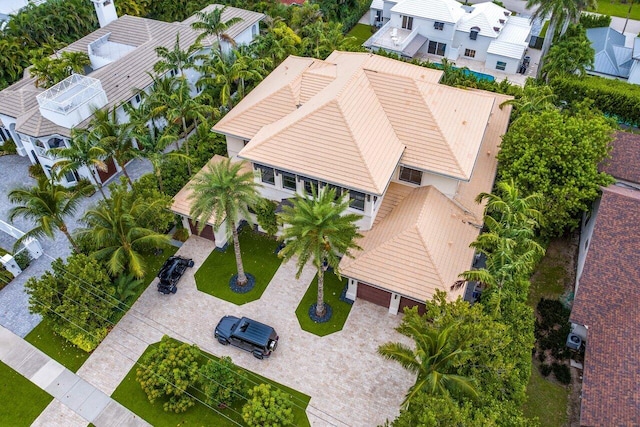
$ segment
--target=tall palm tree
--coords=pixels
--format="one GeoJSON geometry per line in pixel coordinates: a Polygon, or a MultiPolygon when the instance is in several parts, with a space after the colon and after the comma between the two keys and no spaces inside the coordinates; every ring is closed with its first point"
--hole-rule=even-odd
{"type": "Polygon", "coordinates": [[[193,192],[188,198],[193,201],[191,208],[190,215],[198,221],[200,231],[202,230],[211,216],[215,217],[214,227],[217,231],[225,220],[227,236],[232,236],[238,273],[237,280],[237,286],[244,286],[248,281],[243,266],[237,228],[238,221],[242,218],[249,219],[248,206],[254,205],[258,199],[257,184],[254,180],[254,174],[250,172],[241,172],[244,162],[232,163],[229,158],[210,166],[206,172],[196,175],[191,185],[193,192]]]}
{"type": "Polygon", "coordinates": [[[37,225],[17,241],[16,245],[20,244],[23,240],[29,237],[37,238],[44,236],[53,238],[56,230],[62,232],[68,240],[76,252],[80,252],[75,241],[70,234],[66,219],[74,216],[80,204],[82,197],[87,196],[91,190],[88,186],[77,189],[68,189],[60,185],[53,183],[44,176],[38,180],[36,187],[19,187],[9,192],[8,197],[11,202],[19,204],[9,211],[9,218],[12,222],[16,217],[22,217],[30,220],[37,225]]]}
{"type": "Polygon", "coordinates": [[[432,395],[442,395],[448,397],[452,395],[475,398],[479,395],[471,379],[457,374],[458,370],[470,355],[470,351],[461,344],[451,342],[451,333],[459,324],[453,323],[441,329],[429,324],[420,316],[408,316],[397,329],[398,332],[413,339],[416,346],[415,350],[402,343],[388,343],[381,345],[378,349],[378,353],[387,359],[400,363],[404,368],[417,375],[416,383],[409,389],[402,404],[405,408],[409,407],[420,392],[425,392],[432,395]]]}
{"type": "Polygon", "coordinates": [[[538,19],[542,20],[550,16],[549,24],[541,50],[542,54],[539,66],[539,72],[542,69],[544,58],[548,52],[558,29],[558,26],[561,25],[560,35],[564,34],[567,28],[569,22],[577,22],[581,13],[585,8],[592,7],[597,7],[597,0],[591,0],[579,1],[573,0],[527,0],[526,8],[538,7],[531,17],[532,22],[538,19]]]}
{"type": "Polygon", "coordinates": [[[290,206],[285,206],[279,217],[283,227],[281,239],[286,245],[278,255],[287,260],[297,256],[297,277],[299,277],[305,265],[311,261],[317,271],[318,292],[316,307],[316,314],[319,318],[325,315],[324,292],[324,272],[327,267],[332,267],[335,273],[339,275],[340,254],[351,257],[350,251],[360,249],[356,242],[357,238],[361,237],[355,224],[362,216],[352,213],[346,213],[349,206],[349,199],[346,193],[336,200],[336,190],[325,187],[317,194],[314,187],[310,198],[305,194],[296,194],[290,206]]]}
{"type": "Polygon", "coordinates": [[[82,220],[86,227],[78,231],[79,237],[84,238],[93,243],[99,249],[90,255],[96,258],[106,260],[109,272],[114,276],[124,273],[130,273],[139,278],[144,276],[146,269],[145,263],[139,251],[168,244],[170,240],[168,236],[140,226],[137,219],[145,216],[146,211],[155,208],[155,204],[164,202],[160,200],[155,201],[150,204],[140,202],[138,198],[131,201],[123,191],[113,193],[111,198],[86,212],[82,220]]]}
{"type": "Polygon", "coordinates": [[[95,168],[103,172],[107,172],[107,166],[104,160],[107,154],[105,150],[96,144],[95,139],[89,138],[89,132],[81,128],[73,128],[71,145],[69,148],[63,147],[49,150],[57,158],[61,158],[54,165],[52,170],[57,171],[59,175],[63,175],[68,172],[75,171],[85,166],[89,171],[89,175],[93,183],[98,189],[105,200],[107,198],[101,185],[94,176],[92,169],[95,168]]]}
{"type": "Polygon", "coordinates": [[[116,112],[117,106],[109,110],[95,109],[93,113],[93,117],[90,123],[90,137],[106,152],[108,156],[112,156],[123,172],[130,185],[133,186],[132,181],[126,170],[126,163],[136,155],[135,150],[132,144],[131,131],[131,123],[119,123],[116,112]]]}
{"type": "Polygon", "coordinates": [[[193,68],[198,58],[196,54],[201,48],[200,43],[195,43],[184,50],[180,48],[180,33],[176,34],[176,38],[173,49],[169,50],[167,47],[161,46],[156,47],[155,51],[159,59],[159,61],[155,63],[153,68],[155,72],[161,74],[174,69],[179,71],[180,76],[184,77],[184,70],[186,69],[193,68]]]}
{"type": "Polygon", "coordinates": [[[510,228],[515,228],[528,227],[532,229],[536,229],[543,219],[543,216],[540,210],[543,206],[544,199],[541,194],[536,193],[522,197],[512,178],[511,180],[498,182],[495,193],[488,193],[482,192],[476,198],[477,203],[487,202],[485,209],[486,214],[490,216],[500,223],[510,228]]]}
{"type": "Polygon", "coordinates": [[[242,21],[243,18],[235,17],[225,21],[222,17],[228,6],[225,6],[216,8],[209,12],[197,12],[195,16],[199,19],[192,24],[192,28],[204,31],[197,37],[197,42],[208,36],[215,36],[218,43],[218,49],[220,54],[222,55],[222,40],[234,46],[236,41],[225,32],[234,25],[242,21]]]}
{"type": "Polygon", "coordinates": [[[554,95],[552,88],[546,84],[540,84],[530,83],[534,80],[530,79],[525,83],[522,93],[519,97],[507,100],[500,104],[501,109],[507,105],[512,105],[514,109],[511,117],[513,123],[526,113],[538,113],[551,110],[557,108],[555,105],[556,95],[554,95]]]}

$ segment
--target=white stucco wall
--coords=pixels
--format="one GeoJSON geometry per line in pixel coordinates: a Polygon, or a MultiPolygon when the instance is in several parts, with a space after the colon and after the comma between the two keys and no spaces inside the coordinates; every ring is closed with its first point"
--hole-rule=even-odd
{"type": "Polygon", "coordinates": [[[520,63],[520,59],[509,58],[493,54],[487,54],[485,65],[487,72],[495,71],[499,71],[505,73],[513,74],[517,73],[520,63]],[[498,61],[506,62],[505,70],[499,70],[495,67],[498,61]]]}
{"type": "Polygon", "coordinates": [[[584,213],[582,218],[579,244],[578,251],[578,255],[576,275],[576,280],[574,292],[577,294],[580,280],[583,271],[591,237],[592,237],[600,204],[600,197],[593,203],[591,212],[584,213]]]}
{"type": "Polygon", "coordinates": [[[476,60],[482,62],[486,60],[487,54],[487,50],[493,38],[482,36],[479,33],[476,40],[469,39],[469,32],[457,31],[456,30],[453,45],[459,47],[459,56],[462,58],[476,60]],[[465,50],[466,49],[476,50],[476,53],[474,58],[464,56],[465,50]]]}

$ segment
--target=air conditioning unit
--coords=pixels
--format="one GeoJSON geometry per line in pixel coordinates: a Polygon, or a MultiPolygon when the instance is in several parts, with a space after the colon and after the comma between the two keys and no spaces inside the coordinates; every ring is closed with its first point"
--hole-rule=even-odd
{"type": "Polygon", "coordinates": [[[571,349],[575,350],[579,350],[581,346],[582,342],[582,338],[578,335],[573,333],[569,333],[568,338],[567,336],[566,346],[571,349]]]}

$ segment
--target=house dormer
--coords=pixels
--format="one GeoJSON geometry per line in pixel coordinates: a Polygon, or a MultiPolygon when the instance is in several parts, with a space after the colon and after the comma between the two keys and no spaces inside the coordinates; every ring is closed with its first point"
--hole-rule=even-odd
{"type": "Polygon", "coordinates": [[[135,49],[135,47],[121,43],[118,43],[110,40],[111,33],[107,33],[96,40],[88,44],[87,49],[91,64],[92,69],[96,70],[119,59],[135,49]]]}

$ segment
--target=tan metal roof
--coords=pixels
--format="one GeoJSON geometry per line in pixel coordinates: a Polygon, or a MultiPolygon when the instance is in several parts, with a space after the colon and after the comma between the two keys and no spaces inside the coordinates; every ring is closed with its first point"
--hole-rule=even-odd
{"type": "MultiPolygon", "coordinates": [[[[190,25],[194,16],[182,22],[170,23],[125,15],[62,49],[64,51],[74,51],[87,52],[87,48],[90,43],[109,33],[109,40],[135,47],[132,51],[115,61],[91,73],[90,76],[99,80],[107,95],[108,103],[106,107],[110,109],[130,99],[134,94],[135,89],[142,89],[151,84],[152,80],[149,75],[158,59],[155,49],[160,46],[172,48],[179,32],[181,48],[186,48],[194,42],[200,32],[192,29],[190,25]]],[[[50,135],[49,130],[66,137],[70,136],[70,129],[58,126],[41,117],[35,96],[43,90],[35,87],[33,78],[27,77],[0,92],[0,112],[19,119],[18,131],[36,137],[50,135]],[[23,114],[29,114],[29,118],[19,118],[23,114]]],[[[228,7],[223,15],[223,19],[227,20],[233,17],[239,17],[243,20],[231,27],[227,33],[233,37],[254,23],[264,18],[264,14],[228,7]]],[[[209,45],[214,41],[210,38],[203,40],[203,44],[209,45]]],[[[77,125],[86,128],[90,118],[77,125]]],[[[209,10],[220,5],[211,5],[202,10],[209,10]]]]}
{"type": "MultiPolygon", "coordinates": [[[[457,281],[460,273],[470,268],[474,251],[469,245],[477,237],[479,230],[469,223],[469,218],[462,209],[432,186],[427,186],[414,189],[391,210],[372,230],[362,233],[363,237],[358,241],[363,250],[355,253],[353,259],[344,257],[340,264],[341,274],[409,297],[421,301],[431,299],[437,289],[446,291],[451,299],[455,299],[463,290],[450,291],[450,287],[457,281]]],[[[391,183],[388,191],[397,195],[405,192],[401,184],[391,183]]],[[[390,199],[390,203],[397,203],[396,199],[390,199]]]]}
{"type": "Polygon", "coordinates": [[[415,168],[464,180],[470,179],[495,99],[472,91],[458,89],[438,84],[442,72],[371,54],[334,51],[325,61],[307,58],[289,57],[248,96],[214,126],[214,131],[251,140],[238,155],[243,158],[370,193],[382,194],[398,162],[415,168]]]}
{"type": "Polygon", "coordinates": [[[466,182],[460,182],[454,200],[459,203],[469,212],[474,215],[478,224],[483,222],[484,207],[485,203],[481,205],[474,202],[477,195],[482,192],[491,193],[497,169],[497,162],[496,158],[501,140],[507,129],[512,108],[511,104],[500,108],[500,104],[513,97],[480,91],[475,93],[495,100],[484,136],[470,180],[466,182]]]}
{"type": "MultiPolygon", "coordinates": [[[[173,198],[173,202],[170,210],[175,213],[191,219],[190,211],[192,202],[189,198],[193,192],[191,186],[196,177],[208,172],[209,166],[217,164],[228,158],[219,155],[215,155],[198,172],[173,198]]],[[[240,171],[241,173],[252,172],[253,170],[250,164],[245,162],[240,171]]],[[[213,226],[215,225],[216,219],[214,215],[213,215],[208,219],[207,224],[213,226]]]]}

